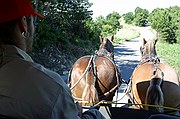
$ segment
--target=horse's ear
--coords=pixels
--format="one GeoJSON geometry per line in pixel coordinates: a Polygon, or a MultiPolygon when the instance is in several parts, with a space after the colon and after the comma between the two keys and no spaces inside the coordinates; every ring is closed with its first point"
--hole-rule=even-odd
{"type": "Polygon", "coordinates": [[[100,40],[101,45],[103,41],[102,35],[99,36],[100,40]]]}
{"type": "Polygon", "coordinates": [[[112,35],[111,40],[112,43],[114,39],[114,35],[112,35]]]}
{"type": "Polygon", "coordinates": [[[144,39],[146,38],[143,38],[143,46],[148,42],[144,39]]]}
{"type": "Polygon", "coordinates": [[[155,39],[154,41],[154,45],[156,45],[156,44],[158,40],[159,39],[155,39]]]}

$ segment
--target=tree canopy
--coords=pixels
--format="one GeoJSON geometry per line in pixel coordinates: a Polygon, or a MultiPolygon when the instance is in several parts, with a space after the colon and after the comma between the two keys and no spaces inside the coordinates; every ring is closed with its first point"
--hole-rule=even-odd
{"type": "Polygon", "coordinates": [[[149,20],[150,23],[152,28],[156,30],[159,34],[159,36],[161,39],[170,43],[180,43],[180,39],[178,38],[180,38],[179,34],[180,28],[179,30],[180,26],[180,7],[176,6],[173,7],[162,9],[163,8],[159,9],[161,8],[154,9],[150,15],[149,20]]]}
{"type": "Polygon", "coordinates": [[[123,15],[125,22],[129,24],[133,24],[137,26],[144,26],[149,25],[158,32],[158,36],[162,41],[166,41],[169,43],[180,43],[180,7],[176,6],[172,6],[174,7],[164,8],[158,8],[154,9],[150,14],[148,11],[148,10],[137,7],[134,12],[129,12],[123,15]]]}
{"type": "Polygon", "coordinates": [[[121,28],[122,26],[120,24],[119,19],[121,18],[120,14],[116,12],[111,12],[113,13],[109,13],[106,17],[105,19],[103,16],[99,16],[96,20],[96,23],[101,32],[101,36],[102,35],[105,37],[110,36],[116,34],[117,30],[121,28]]]}
{"type": "MultiPolygon", "coordinates": [[[[52,44],[59,44],[63,50],[68,50],[67,45],[71,44],[84,46],[84,44],[96,44],[95,47],[97,47],[99,41],[97,40],[100,35],[106,36],[116,34],[117,30],[121,28],[122,26],[119,21],[121,15],[117,12],[113,12],[109,14],[104,18],[103,16],[99,16],[95,21],[92,18],[93,11],[89,10],[89,9],[93,4],[86,0],[31,0],[37,10],[45,16],[45,19],[37,19],[36,22],[36,36],[34,42],[35,49],[43,48],[52,44]]],[[[129,12],[123,16],[126,23],[133,24],[139,26],[146,26],[148,22],[155,30],[157,30],[163,40],[173,43],[180,42],[180,26],[179,22],[180,16],[180,8],[177,6],[164,9],[157,8],[150,13],[147,9],[143,9],[138,6],[133,12],[129,12]]]]}
{"type": "Polygon", "coordinates": [[[134,16],[133,12],[129,12],[123,15],[124,17],[125,23],[129,24],[133,24],[134,16]]]}

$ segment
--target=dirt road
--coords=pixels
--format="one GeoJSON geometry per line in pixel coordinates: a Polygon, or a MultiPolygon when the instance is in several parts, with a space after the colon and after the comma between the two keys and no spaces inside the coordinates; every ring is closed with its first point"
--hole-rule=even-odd
{"type": "MultiPolygon", "coordinates": [[[[141,42],[143,38],[148,39],[146,40],[154,38],[155,34],[153,34],[149,29],[151,28],[147,27],[132,27],[135,29],[139,30],[140,34],[141,34],[140,37],[133,39],[129,41],[123,43],[118,46],[116,46],[114,52],[115,60],[115,64],[120,68],[121,74],[122,79],[123,79],[126,81],[128,81],[130,78],[135,68],[138,64],[141,58],[140,53],[140,47],[142,42],[141,42]]],[[[113,102],[114,101],[118,100],[118,102],[123,103],[128,103],[128,97],[123,92],[127,85],[126,84],[122,84],[119,89],[114,98],[113,102]]],[[[105,108],[103,107],[101,107],[100,110],[102,114],[107,118],[105,119],[110,119],[110,118],[105,108]]],[[[122,104],[120,104],[115,106],[120,107],[124,105],[122,104]]]]}
{"type": "Polygon", "coordinates": [[[116,47],[114,52],[115,60],[116,65],[120,68],[122,74],[122,78],[127,81],[128,81],[131,76],[132,72],[139,62],[141,58],[140,53],[140,47],[142,44],[142,40],[143,38],[148,39],[150,39],[154,37],[154,35],[149,29],[151,28],[147,27],[132,27],[135,29],[139,30],[140,34],[141,34],[140,37],[131,40],[123,43],[116,47]]]}
{"type": "MultiPolygon", "coordinates": [[[[115,47],[114,52],[115,59],[115,63],[120,69],[121,73],[121,77],[126,81],[128,81],[130,78],[134,69],[138,64],[141,58],[140,53],[141,40],[144,38],[149,39],[154,38],[154,34],[149,30],[149,27],[132,27],[135,29],[139,30],[140,34],[141,34],[140,37],[131,40],[127,42],[125,42],[121,44],[120,45],[115,47]]],[[[125,88],[126,90],[126,85],[124,84],[122,84],[119,89],[115,96],[114,95],[114,100],[120,100],[120,102],[126,103],[128,98],[126,95],[123,99],[121,99],[125,94],[123,92],[125,88]]],[[[106,109],[103,107],[101,107],[100,110],[102,114],[107,118],[105,119],[110,119],[110,118],[107,113],[106,109]]],[[[61,77],[65,80],[66,83],[68,75],[67,77],[67,75],[61,77]]],[[[117,107],[123,106],[121,105],[117,105],[117,107]]]]}

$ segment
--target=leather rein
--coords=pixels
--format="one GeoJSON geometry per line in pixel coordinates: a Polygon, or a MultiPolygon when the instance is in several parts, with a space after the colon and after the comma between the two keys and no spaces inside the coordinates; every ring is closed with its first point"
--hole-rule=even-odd
{"type": "MultiPolygon", "coordinates": [[[[109,96],[112,92],[113,92],[120,86],[120,82],[121,80],[119,78],[118,74],[118,70],[112,58],[108,56],[104,55],[98,55],[97,52],[93,55],[91,55],[91,57],[86,68],[84,72],[78,80],[74,85],[70,87],[70,91],[71,90],[82,80],[82,78],[91,68],[92,67],[94,78],[95,82],[99,81],[100,83],[99,77],[98,79],[96,65],[95,61],[97,57],[102,57],[102,56],[106,58],[110,61],[111,61],[111,62],[114,66],[116,73],[117,85],[112,88],[112,89],[105,93],[97,97],[101,98],[109,96]]],[[[75,99],[81,101],[82,101],[82,99],[77,97],[76,97],[72,94],[74,98],[75,99]]],[[[110,53],[105,49],[103,49],[107,51],[104,52],[108,53],[109,56],[110,53]]],[[[71,69],[69,74],[71,74],[72,69],[71,69]]],[[[70,75],[69,78],[67,79],[70,79],[70,75]]],[[[104,88],[108,89],[105,87],[104,87],[104,88]]],[[[86,57],[85,55],[84,57],[86,57]]]]}

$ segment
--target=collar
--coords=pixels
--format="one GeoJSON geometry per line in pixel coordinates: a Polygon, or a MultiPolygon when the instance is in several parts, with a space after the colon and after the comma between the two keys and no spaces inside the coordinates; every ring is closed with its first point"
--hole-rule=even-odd
{"type": "Polygon", "coordinates": [[[4,45],[5,53],[4,55],[7,57],[20,57],[27,61],[33,62],[32,58],[25,52],[19,48],[13,45],[4,45]]]}

